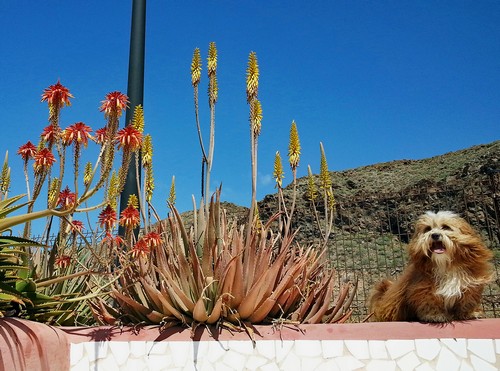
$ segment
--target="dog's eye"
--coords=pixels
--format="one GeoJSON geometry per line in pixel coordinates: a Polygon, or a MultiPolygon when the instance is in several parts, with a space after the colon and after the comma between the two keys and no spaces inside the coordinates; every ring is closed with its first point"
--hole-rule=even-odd
{"type": "Polygon", "coordinates": [[[428,232],[432,229],[431,228],[430,226],[426,226],[424,229],[424,233],[428,232]]]}
{"type": "Polygon", "coordinates": [[[449,226],[445,224],[445,225],[442,226],[442,229],[445,230],[451,230],[453,229],[449,226]]]}

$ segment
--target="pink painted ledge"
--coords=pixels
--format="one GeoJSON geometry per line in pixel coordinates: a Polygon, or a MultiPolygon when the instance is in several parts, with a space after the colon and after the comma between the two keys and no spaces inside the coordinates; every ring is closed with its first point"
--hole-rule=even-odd
{"type": "MultiPolygon", "coordinates": [[[[500,318],[497,319],[486,319],[445,324],[428,324],[412,322],[383,322],[307,325],[294,326],[285,324],[280,327],[274,327],[267,325],[258,325],[253,328],[255,340],[369,340],[454,338],[483,339],[500,339],[500,318]]],[[[208,331],[203,325],[197,328],[192,338],[190,329],[178,327],[167,329],[160,333],[158,326],[145,326],[134,329],[127,327],[123,328],[109,327],[66,327],[59,328],[67,334],[70,343],[111,340],[116,341],[180,341],[193,340],[198,341],[223,340],[249,340],[248,333],[212,329],[208,331]]]]}
{"type": "MultiPolygon", "coordinates": [[[[168,329],[160,333],[157,326],[144,326],[135,330],[129,327],[120,328],[112,327],[54,327],[34,322],[12,318],[1,318],[0,323],[0,370],[69,370],[70,343],[98,341],[178,341],[249,340],[248,334],[241,332],[220,331],[214,330],[210,332],[203,326],[198,327],[192,338],[190,329],[177,327],[168,329]]],[[[352,340],[427,339],[461,338],[472,339],[500,339],[500,318],[460,322],[439,325],[404,322],[376,323],[359,323],[324,325],[301,325],[297,327],[284,324],[280,329],[270,326],[254,326],[255,340],[352,340]]]]}

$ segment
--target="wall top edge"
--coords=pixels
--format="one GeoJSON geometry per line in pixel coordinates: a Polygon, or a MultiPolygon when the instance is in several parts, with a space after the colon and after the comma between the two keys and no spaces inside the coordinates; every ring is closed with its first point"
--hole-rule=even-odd
{"type": "MultiPolygon", "coordinates": [[[[302,325],[285,325],[279,326],[261,325],[253,326],[251,330],[254,340],[360,340],[421,339],[465,338],[472,339],[500,339],[500,318],[437,324],[431,324],[411,322],[374,322],[362,323],[302,325]]],[[[66,334],[70,343],[75,343],[93,341],[172,341],[249,340],[249,334],[245,332],[237,332],[213,327],[199,326],[193,333],[190,328],[182,327],[173,327],[160,332],[159,326],[127,327],[118,327],[105,326],[101,327],[63,327],[57,328],[66,334]]]]}

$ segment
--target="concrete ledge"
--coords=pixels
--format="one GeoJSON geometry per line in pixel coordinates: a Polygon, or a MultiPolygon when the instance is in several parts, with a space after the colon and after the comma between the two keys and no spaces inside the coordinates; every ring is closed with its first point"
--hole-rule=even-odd
{"type": "Polygon", "coordinates": [[[45,325],[40,323],[12,318],[0,318],[0,370],[30,371],[35,370],[67,371],[70,367],[70,345],[69,338],[66,333],[59,328],[45,325]]]}
{"type": "Polygon", "coordinates": [[[428,370],[500,370],[500,319],[487,319],[438,325],[400,322],[382,323],[363,323],[324,325],[312,325],[254,326],[254,345],[246,333],[210,330],[200,325],[193,334],[186,328],[171,328],[160,333],[157,326],[147,326],[138,328],[94,327],[73,327],[57,328],[33,322],[10,318],[0,320],[0,369],[11,370],[60,370],[85,371],[90,369],[107,371],[132,369],[143,370],[276,370],[284,369],[325,370],[403,370],[407,369],[428,370]]]}

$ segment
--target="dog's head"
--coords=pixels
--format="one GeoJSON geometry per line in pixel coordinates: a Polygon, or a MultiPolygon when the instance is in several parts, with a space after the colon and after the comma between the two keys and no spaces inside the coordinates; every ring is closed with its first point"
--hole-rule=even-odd
{"type": "Polygon", "coordinates": [[[409,253],[411,258],[415,261],[430,261],[439,269],[447,269],[451,264],[455,265],[468,264],[472,263],[478,259],[487,260],[490,253],[488,249],[484,246],[480,237],[464,219],[449,211],[440,211],[436,213],[427,212],[418,219],[415,226],[415,232],[409,247],[409,253]]]}

